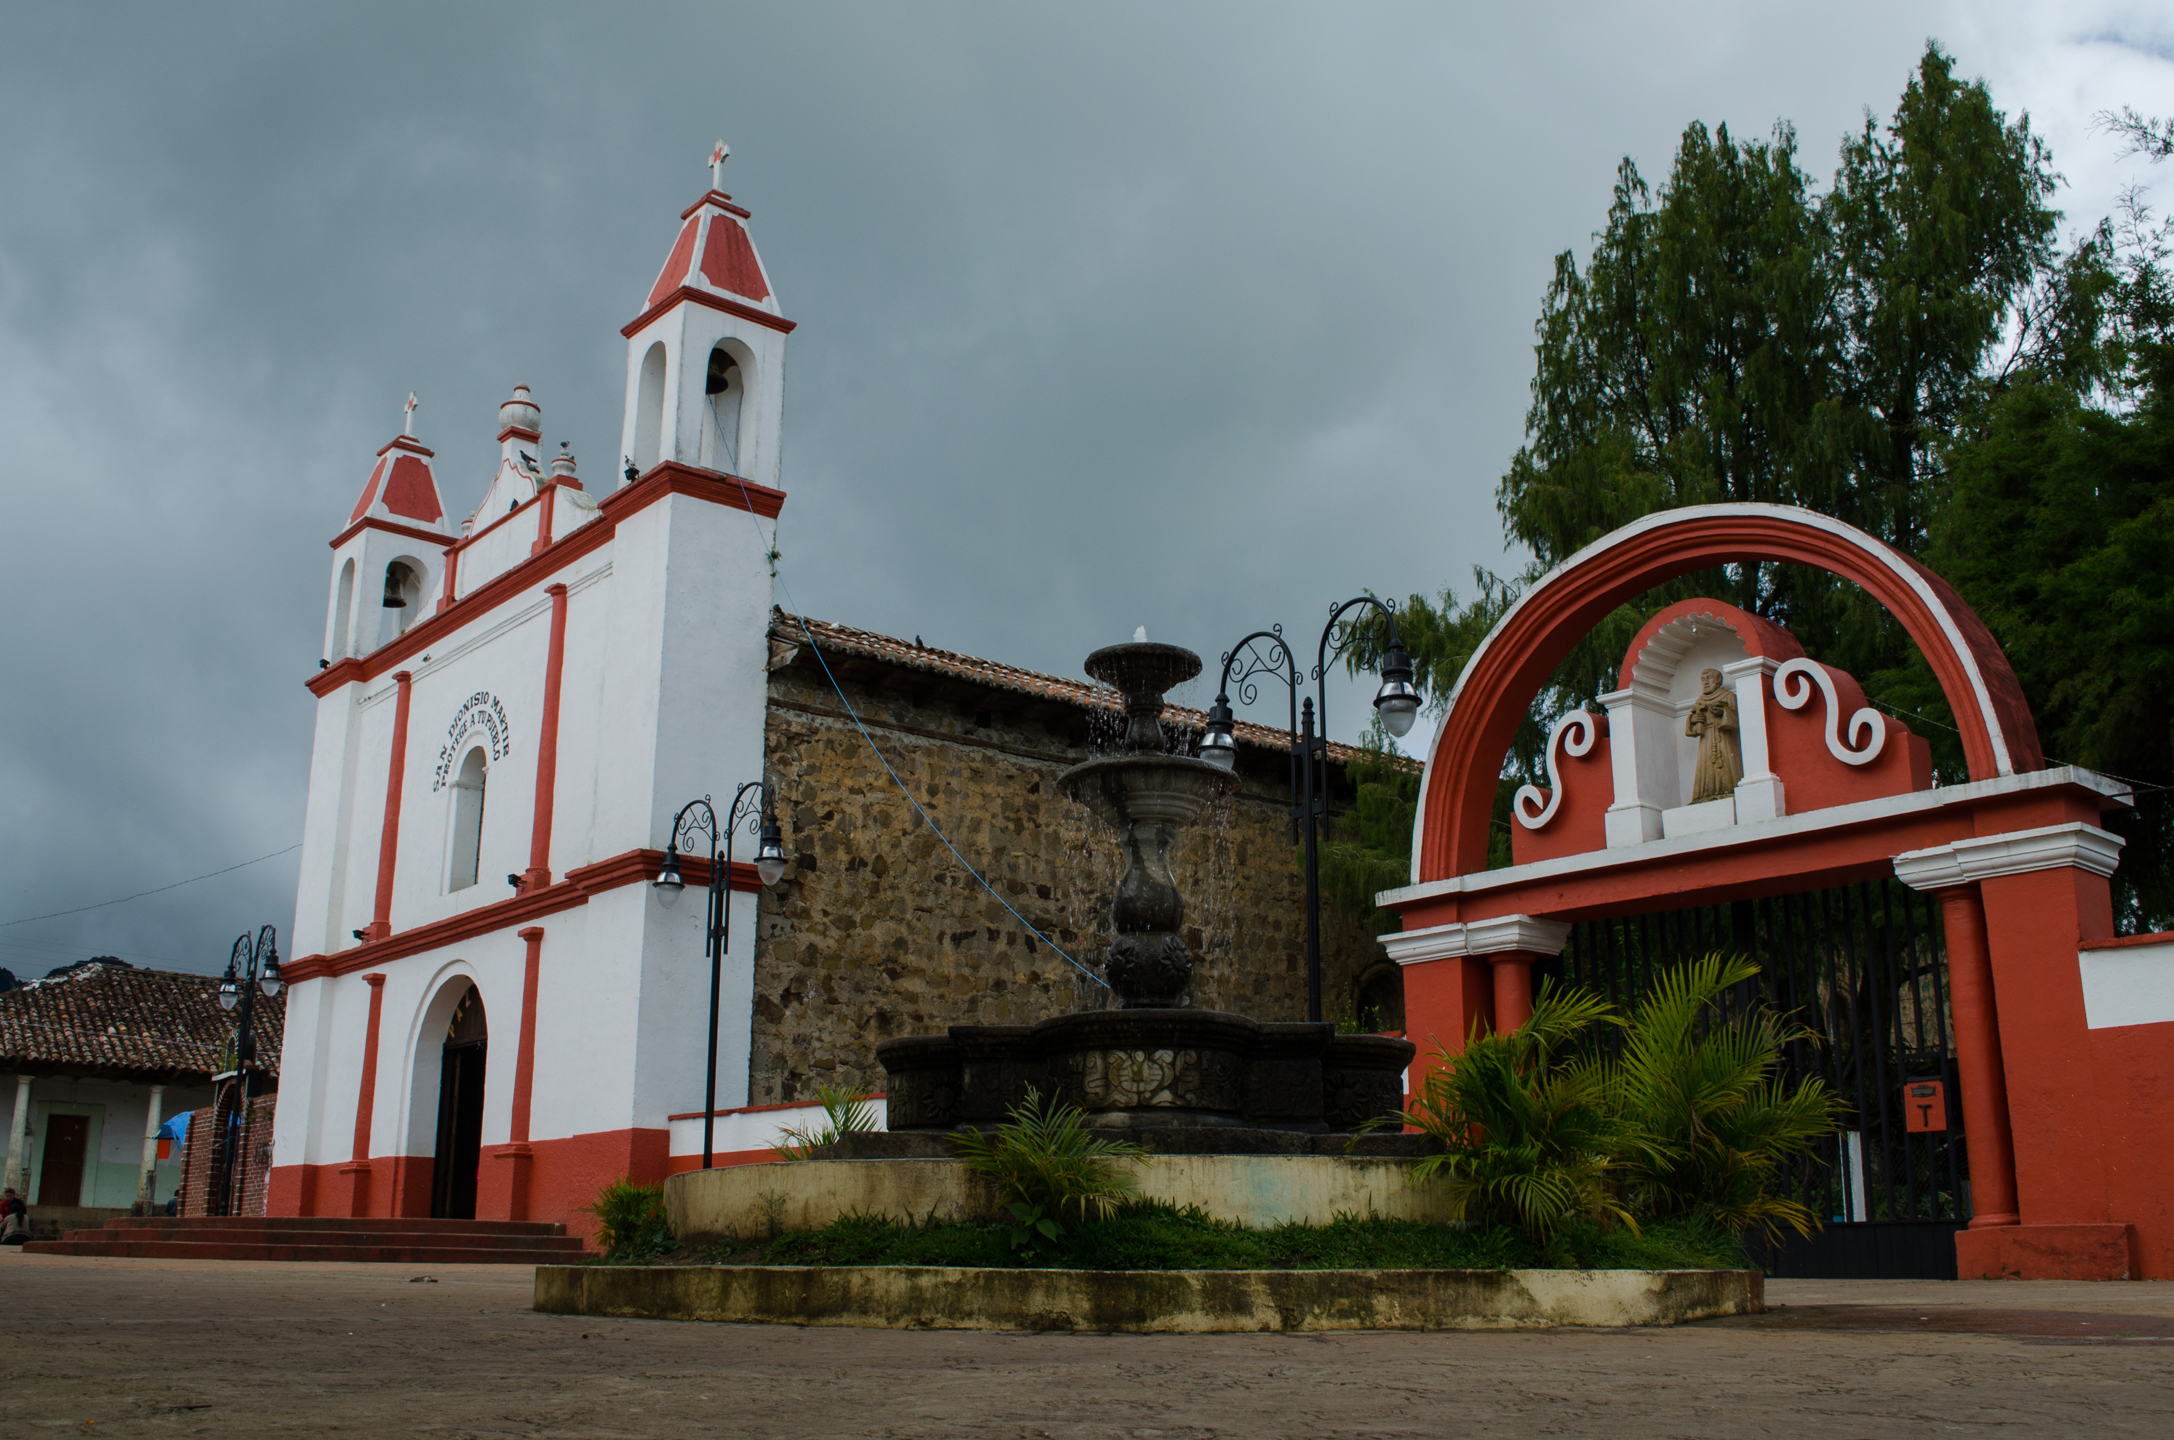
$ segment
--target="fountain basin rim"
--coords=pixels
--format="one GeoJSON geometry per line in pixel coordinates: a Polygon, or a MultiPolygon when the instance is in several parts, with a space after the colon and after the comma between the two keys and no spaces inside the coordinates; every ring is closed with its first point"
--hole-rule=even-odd
{"type": "Polygon", "coordinates": [[[1236,774],[1210,762],[1192,757],[1173,755],[1121,755],[1096,758],[1071,767],[1057,776],[1056,787],[1068,798],[1079,800],[1078,792],[1087,781],[1101,775],[1158,770],[1172,777],[1183,777],[1186,782],[1203,782],[1202,787],[1210,792],[1208,798],[1220,798],[1236,791],[1242,782],[1236,774]]]}

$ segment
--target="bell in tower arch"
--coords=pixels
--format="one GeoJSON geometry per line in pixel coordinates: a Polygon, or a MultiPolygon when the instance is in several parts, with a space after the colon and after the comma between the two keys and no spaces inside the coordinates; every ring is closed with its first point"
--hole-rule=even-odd
{"type": "Polygon", "coordinates": [[[747,389],[746,372],[739,358],[721,342],[709,352],[704,389],[704,425],[699,464],[708,469],[739,475],[739,449],[741,413],[747,389]]]}

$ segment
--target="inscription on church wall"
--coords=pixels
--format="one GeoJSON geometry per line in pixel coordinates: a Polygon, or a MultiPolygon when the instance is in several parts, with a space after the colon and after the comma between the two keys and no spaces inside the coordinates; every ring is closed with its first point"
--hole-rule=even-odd
{"type": "MultiPolygon", "coordinates": [[[[760,895],[750,1104],[807,1099],[819,1084],[882,1089],[874,1044],[891,1036],[936,1033],[953,1024],[1023,1024],[1105,1001],[1105,993],[1032,935],[953,861],[919,821],[847,720],[812,711],[839,712],[837,697],[803,659],[771,675],[766,752],[790,865],[786,878],[760,895]]],[[[1054,777],[1090,752],[1059,730],[996,716],[978,726],[954,704],[919,703],[845,682],[863,717],[942,733],[943,739],[871,727],[902,779],[1005,898],[1050,940],[1096,970],[1111,939],[1107,913],[1121,867],[1110,831],[1054,792],[1054,777]]],[[[1184,937],[1196,960],[1193,1003],[1275,1022],[1305,1018],[1303,878],[1292,843],[1283,775],[1274,765],[1188,831],[1173,865],[1188,904],[1184,937]]],[[[1324,998],[1329,1013],[1349,1012],[1354,978],[1383,958],[1365,923],[1324,906],[1324,998]]]]}
{"type": "Polygon", "coordinates": [[[510,753],[510,727],[500,701],[490,692],[476,692],[464,702],[451,723],[435,769],[432,789],[434,793],[447,785],[453,767],[458,763],[463,743],[472,732],[480,728],[486,736],[490,762],[495,763],[510,753]]]}

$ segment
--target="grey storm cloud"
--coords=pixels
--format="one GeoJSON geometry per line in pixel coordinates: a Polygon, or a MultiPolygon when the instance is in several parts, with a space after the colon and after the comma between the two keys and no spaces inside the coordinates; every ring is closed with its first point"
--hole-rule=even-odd
{"type": "MultiPolygon", "coordinates": [[[[27,975],[94,953],[208,971],[239,931],[292,918],[293,853],[142,899],[25,925],[3,923],[164,886],[294,845],[302,818],[329,550],[410,389],[455,515],[477,504],[495,461],[496,406],[517,382],[534,387],[550,450],[568,440],[594,489],[616,472],[625,324],[637,311],[720,134],[735,147],[727,172],[790,317],[783,575],[808,613],[1058,673],[1137,626],[1208,654],[1273,620],[1310,639],[1332,599],[1464,585],[1474,564],[1505,566],[1493,487],[1521,437],[1537,305],[1557,252],[1587,243],[1623,154],[1658,178],[1690,119],[1758,134],[1787,117],[1819,174],[1843,131],[1890,107],[1929,35],[2053,139],[2072,219],[2092,221],[2127,180],[2090,114],[2167,95],[2174,25],[2163,5],[1492,5],[50,6],[0,5],[0,558],[0,964],[27,975]]],[[[1357,727],[1365,692],[1343,684],[1332,695],[1338,734],[1357,727]]]]}

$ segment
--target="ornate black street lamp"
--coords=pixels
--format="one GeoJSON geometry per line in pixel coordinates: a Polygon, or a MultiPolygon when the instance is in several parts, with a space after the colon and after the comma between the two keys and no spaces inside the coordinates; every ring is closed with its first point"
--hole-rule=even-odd
{"type": "Polygon", "coordinates": [[[1400,738],[1413,728],[1421,698],[1412,681],[1413,670],[1398,633],[1393,604],[1364,595],[1332,607],[1311,672],[1317,694],[1301,698],[1303,681],[1279,626],[1249,634],[1222,657],[1221,681],[1199,749],[1199,757],[1229,770],[1236,766],[1236,752],[1229,692],[1235,666],[1241,704],[1252,704],[1257,695],[1253,677],[1266,674],[1287,684],[1293,711],[1290,726],[1292,817],[1295,841],[1303,839],[1304,857],[1308,1016],[1314,1022],[1322,1021],[1319,852],[1328,819],[1325,672],[1328,663],[1357,639],[1357,627],[1341,624],[1343,615],[1357,606],[1370,606],[1384,617],[1389,632],[1380,670],[1381,682],[1373,703],[1387,733],[1400,738]]]}
{"type": "Polygon", "coordinates": [[[757,781],[740,785],[721,824],[708,796],[688,803],[676,815],[662,870],[652,884],[664,898],[678,893],[684,886],[678,863],[683,840],[707,835],[710,851],[708,907],[705,922],[705,953],[711,962],[705,1104],[703,1127],[703,1169],[712,1168],[722,962],[729,948],[729,873],[732,862],[733,837],[741,826],[760,836],[754,865],[763,886],[771,885],[783,876],[787,865],[767,783],[757,781]],[[751,794],[758,796],[759,807],[741,808],[751,794]]]}
{"type": "Polygon", "coordinates": [[[276,927],[265,924],[253,938],[246,932],[235,941],[217,991],[221,1008],[235,1014],[235,1063],[240,1101],[220,1138],[228,1157],[225,1193],[221,1196],[222,1214],[236,1214],[243,1202],[247,1155],[243,1134],[247,1126],[249,1074],[256,1062],[256,1001],[260,992],[267,999],[276,998],[283,986],[276,949],[276,927]]]}

